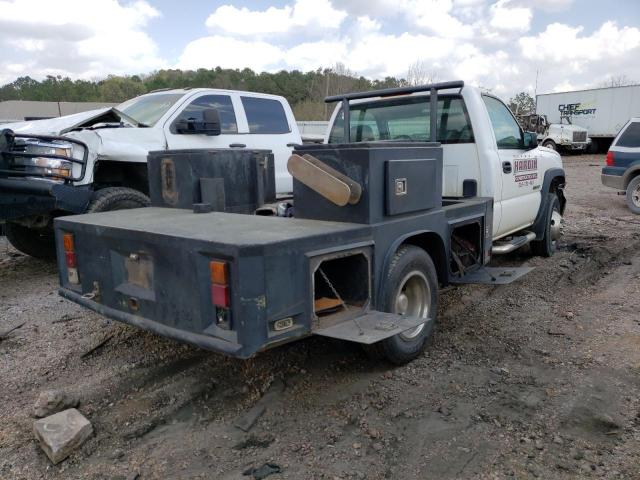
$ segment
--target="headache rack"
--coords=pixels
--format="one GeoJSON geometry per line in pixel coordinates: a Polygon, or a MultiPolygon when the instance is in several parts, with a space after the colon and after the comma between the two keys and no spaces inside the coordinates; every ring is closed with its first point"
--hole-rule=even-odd
{"type": "Polygon", "coordinates": [[[74,182],[84,179],[88,157],[88,148],[86,144],[78,140],[62,136],[57,136],[16,133],[9,129],[0,130],[0,176],[41,177],[62,180],[68,183],[74,182]],[[73,167],[69,176],[53,173],[47,173],[24,170],[20,170],[12,167],[16,158],[38,158],[55,159],[81,165],[81,170],[79,175],[73,177],[73,167]],[[63,148],[57,147],[55,142],[63,142],[80,146],[83,150],[82,159],[74,158],[72,152],[71,156],[45,153],[30,153],[25,151],[28,145],[40,146],[49,146],[51,148],[63,148]],[[44,142],[43,145],[31,142],[29,140],[37,142],[44,142]]]}
{"type": "Polygon", "coordinates": [[[351,139],[350,122],[350,114],[349,103],[351,100],[406,95],[426,91],[430,92],[430,142],[437,142],[437,98],[439,90],[456,89],[462,90],[464,86],[464,81],[450,81],[416,86],[400,87],[360,92],[329,96],[325,98],[325,103],[341,102],[344,119],[344,143],[350,143],[351,139]]]}

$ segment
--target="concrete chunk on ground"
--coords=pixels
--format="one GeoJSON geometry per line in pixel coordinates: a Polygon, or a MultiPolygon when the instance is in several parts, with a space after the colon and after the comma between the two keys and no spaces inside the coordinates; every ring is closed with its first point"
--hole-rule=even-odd
{"type": "Polygon", "coordinates": [[[37,418],[47,417],[48,416],[69,408],[76,408],[79,404],[79,399],[68,393],[58,390],[47,390],[40,393],[34,405],[34,416],[37,418]]]}
{"type": "Polygon", "coordinates": [[[42,448],[53,463],[56,464],[67,458],[70,454],[92,435],[93,428],[90,422],[75,408],[71,408],[34,422],[34,432],[36,437],[39,441],[42,448]]]}

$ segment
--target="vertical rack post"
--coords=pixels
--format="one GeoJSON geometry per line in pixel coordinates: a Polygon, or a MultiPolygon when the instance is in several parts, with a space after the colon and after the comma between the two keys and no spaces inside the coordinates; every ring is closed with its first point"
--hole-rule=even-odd
{"type": "Polygon", "coordinates": [[[438,116],[437,107],[438,103],[437,94],[437,88],[431,88],[430,91],[430,142],[437,142],[437,114],[438,116]]]}
{"type": "Polygon", "coordinates": [[[350,118],[349,101],[346,97],[342,99],[342,106],[344,125],[344,143],[350,143],[351,139],[350,138],[350,118]]]}

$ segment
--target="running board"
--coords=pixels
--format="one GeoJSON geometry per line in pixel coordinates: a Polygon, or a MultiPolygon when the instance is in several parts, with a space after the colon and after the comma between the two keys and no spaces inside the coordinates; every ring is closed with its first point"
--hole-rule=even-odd
{"type": "MultiPolygon", "coordinates": [[[[376,311],[369,311],[368,313],[350,320],[325,328],[313,331],[314,334],[349,341],[365,344],[372,344],[393,336],[415,327],[426,322],[423,318],[403,316],[395,314],[376,311]]],[[[429,319],[428,322],[433,322],[433,319],[429,319]]]]}
{"type": "Polygon", "coordinates": [[[512,238],[511,241],[492,246],[492,254],[496,255],[509,253],[531,242],[536,239],[536,234],[532,232],[529,232],[524,235],[512,238]]]}
{"type": "Polygon", "coordinates": [[[534,267],[481,267],[464,275],[463,277],[450,279],[450,283],[455,284],[478,284],[501,285],[510,284],[528,273],[534,269],[534,267]]]}

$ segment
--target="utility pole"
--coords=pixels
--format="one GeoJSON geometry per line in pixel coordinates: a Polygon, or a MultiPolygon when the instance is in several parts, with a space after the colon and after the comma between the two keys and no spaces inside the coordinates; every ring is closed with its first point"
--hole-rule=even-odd
{"type": "Polygon", "coordinates": [[[537,113],[537,92],[539,73],[539,69],[536,69],[536,77],[534,91],[534,113],[538,114],[537,113]]]}

